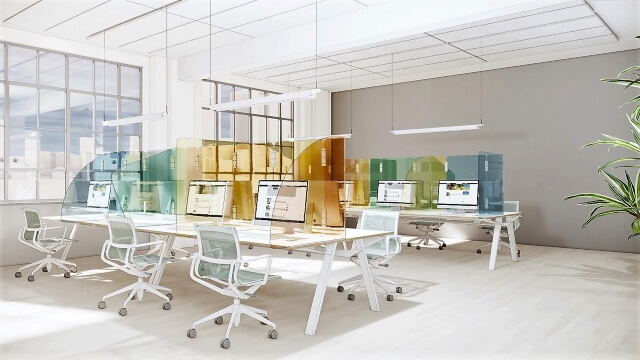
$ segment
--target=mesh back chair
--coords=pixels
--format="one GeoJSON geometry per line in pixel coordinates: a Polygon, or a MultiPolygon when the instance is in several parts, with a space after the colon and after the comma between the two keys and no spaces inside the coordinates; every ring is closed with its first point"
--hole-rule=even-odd
{"type": "Polygon", "coordinates": [[[233,304],[199,320],[193,323],[192,328],[187,331],[187,336],[193,339],[196,335],[196,326],[212,320],[219,325],[223,323],[222,315],[231,314],[225,337],[220,342],[221,347],[227,349],[230,345],[229,335],[232,325],[239,327],[241,315],[247,315],[265,325],[270,325],[273,329],[268,332],[268,338],[277,339],[276,325],[268,319],[266,311],[241,304],[239,300],[245,300],[254,296],[257,289],[266,284],[268,280],[279,278],[279,276],[269,275],[272,259],[271,255],[258,256],[251,259],[243,259],[240,250],[237,232],[234,227],[228,227],[194,224],[197,236],[198,246],[198,252],[193,257],[190,272],[191,278],[198,283],[220,294],[234,298],[233,304]],[[259,264],[266,263],[262,272],[252,271],[241,269],[256,262],[260,260],[259,264]]]}
{"type": "MultiPolygon", "coordinates": [[[[370,230],[393,231],[394,235],[388,236],[366,248],[366,254],[369,264],[373,268],[388,267],[388,261],[400,252],[401,248],[400,238],[397,235],[397,231],[399,219],[399,212],[395,211],[386,211],[364,210],[357,228],[370,230]]],[[[371,276],[374,283],[387,293],[387,301],[393,301],[393,297],[392,293],[385,284],[389,284],[394,285],[396,293],[401,293],[402,289],[400,285],[394,281],[371,272],[371,276]]],[[[348,299],[353,301],[355,298],[353,291],[363,284],[363,279],[361,274],[356,276],[340,281],[337,290],[343,293],[345,284],[354,283],[349,290],[348,299]]],[[[357,264],[358,260],[357,254],[349,258],[353,262],[357,264]]]]}
{"type": "Polygon", "coordinates": [[[421,243],[428,246],[429,242],[433,242],[438,245],[439,250],[442,250],[448,245],[442,240],[430,234],[434,232],[439,230],[440,226],[444,223],[438,222],[418,220],[407,222],[411,225],[415,225],[417,230],[424,234],[412,239],[407,242],[407,246],[410,247],[415,243],[415,248],[420,251],[421,247],[421,243]]]}
{"type": "MultiPolygon", "coordinates": [[[[519,201],[504,201],[503,206],[503,212],[519,212],[519,201]]],[[[508,238],[507,226],[501,226],[500,237],[502,238],[508,238]]],[[[487,230],[487,234],[493,236],[494,232],[494,227],[486,225],[481,227],[481,229],[487,230]]],[[[503,246],[510,248],[510,244],[506,241],[500,240],[498,250],[500,251],[503,246]]],[[[477,248],[477,253],[480,254],[482,253],[482,248],[489,247],[493,244],[490,242],[477,248]]],[[[514,231],[518,229],[520,225],[520,220],[518,217],[513,223],[514,231]]],[[[516,248],[517,252],[517,256],[520,257],[520,250],[516,248]]]]}
{"type": "Polygon", "coordinates": [[[101,251],[101,257],[104,262],[126,273],[138,277],[137,282],[107,295],[98,303],[98,307],[103,310],[106,306],[106,299],[126,292],[130,292],[119,313],[122,317],[127,314],[126,305],[137,295],[140,302],[145,290],[165,300],[163,304],[163,309],[168,310],[172,307],[169,302],[173,297],[170,289],[143,281],[158,270],[165,264],[173,259],[145,253],[140,253],[141,248],[149,246],[162,246],[160,254],[164,254],[166,243],[162,241],[156,241],[138,244],[133,224],[130,218],[107,218],[110,239],[106,240],[101,251]],[[166,291],[166,295],[159,292],[166,291]]]}
{"type": "Polygon", "coordinates": [[[21,228],[18,235],[18,240],[22,243],[47,255],[45,258],[22,267],[15,273],[15,277],[20,278],[24,269],[35,266],[35,268],[28,279],[31,282],[35,280],[35,273],[41,269],[44,273],[52,270],[54,265],[65,270],[64,277],[69,278],[71,272],[77,272],[76,264],[68,261],[59,259],[52,257],[54,253],[70,245],[72,240],[65,238],[67,228],[64,226],[52,227],[48,227],[42,222],[38,210],[30,208],[23,208],[22,211],[24,215],[26,225],[21,228]],[[57,233],[62,232],[62,236],[48,236],[52,230],[57,233]]]}

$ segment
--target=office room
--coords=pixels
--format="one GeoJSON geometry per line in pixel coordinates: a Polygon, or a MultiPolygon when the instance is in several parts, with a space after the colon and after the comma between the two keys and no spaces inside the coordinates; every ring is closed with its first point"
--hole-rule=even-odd
{"type": "Polygon", "coordinates": [[[4,359],[262,358],[273,359],[315,358],[556,359],[636,359],[640,357],[640,176],[640,0],[0,0],[0,317],[0,356],[4,359]]]}

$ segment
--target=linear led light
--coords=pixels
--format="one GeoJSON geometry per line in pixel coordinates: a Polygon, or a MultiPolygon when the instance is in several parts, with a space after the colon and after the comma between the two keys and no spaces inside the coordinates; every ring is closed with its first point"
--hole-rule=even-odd
{"type": "Polygon", "coordinates": [[[442,127],[420,128],[414,129],[394,130],[390,131],[395,135],[420,134],[423,133],[427,133],[448,132],[455,131],[476,130],[481,128],[484,124],[475,124],[471,125],[450,126],[442,127]]]}
{"type": "Polygon", "coordinates": [[[157,113],[138,116],[105,121],[103,123],[104,126],[114,126],[132,124],[158,120],[167,119],[169,114],[166,111],[161,113],[157,113]]]}
{"type": "Polygon", "coordinates": [[[246,108],[254,106],[264,105],[274,103],[278,103],[299,100],[310,99],[314,99],[321,90],[319,89],[314,89],[308,90],[274,95],[258,98],[235,101],[216,104],[209,107],[209,110],[218,112],[223,111],[241,108],[246,108]]]}
{"type": "Polygon", "coordinates": [[[339,134],[335,135],[331,135],[315,136],[305,137],[287,138],[286,141],[294,141],[313,140],[317,140],[329,138],[347,138],[345,139],[351,138],[352,134],[339,134]]]}

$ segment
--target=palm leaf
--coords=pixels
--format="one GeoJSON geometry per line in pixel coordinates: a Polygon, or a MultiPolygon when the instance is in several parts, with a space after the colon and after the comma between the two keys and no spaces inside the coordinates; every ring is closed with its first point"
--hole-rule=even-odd
{"type": "Polygon", "coordinates": [[[623,213],[627,212],[621,209],[615,209],[613,210],[604,211],[595,215],[589,217],[589,218],[582,226],[583,229],[590,223],[594,220],[600,217],[612,214],[619,213],[623,213]]]}
{"type": "Polygon", "coordinates": [[[639,87],[640,89],[640,80],[636,80],[618,79],[602,79],[603,82],[607,82],[621,85],[625,85],[625,91],[630,87],[639,87]]]}
{"type": "MultiPolygon", "coordinates": [[[[628,161],[639,160],[640,162],[640,157],[630,157],[628,158],[623,158],[615,159],[606,163],[599,168],[598,171],[598,172],[602,172],[605,168],[612,164],[621,162],[628,161]]],[[[634,166],[627,166],[630,167],[636,167],[634,166]]],[[[624,166],[619,166],[622,167],[626,167],[624,166]]]]}
{"type": "Polygon", "coordinates": [[[637,66],[632,66],[628,68],[627,68],[619,73],[617,77],[619,77],[624,74],[630,71],[640,70],[640,66],[639,66],[635,65],[637,66]]]}

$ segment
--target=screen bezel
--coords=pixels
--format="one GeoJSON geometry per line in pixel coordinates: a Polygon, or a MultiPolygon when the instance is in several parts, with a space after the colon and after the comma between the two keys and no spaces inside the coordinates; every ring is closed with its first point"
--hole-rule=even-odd
{"type": "Polygon", "coordinates": [[[462,208],[478,208],[479,198],[479,180],[439,180],[438,184],[438,188],[437,205],[438,207],[455,208],[453,207],[462,208]],[[475,204],[470,204],[448,203],[440,203],[440,192],[442,184],[447,184],[449,183],[464,183],[475,184],[477,187],[476,195],[475,204]]]}
{"type": "Polygon", "coordinates": [[[190,180],[187,195],[187,201],[185,209],[185,215],[191,216],[206,217],[220,218],[224,217],[228,206],[227,202],[228,198],[229,185],[228,181],[224,180],[190,180]],[[224,200],[222,208],[222,212],[220,215],[214,214],[205,214],[191,213],[187,212],[188,207],[189,209],[190,191],[192,186],[201,185],[197,183],[205,183],[210,186],[215,186],[218,184],[225,187],[225,191],[224,200]]]}
{"type": "Polygon", "coordinates": [[[259,180],[254,215],[254,224],[259,225],[274,226],[278,226],[278,223],[285,224],[304,224],[306,223],[308,200],[309,186],[308,181],[304,180],[259,180]],[[305,187],[305,198],[304,211],[302,220],[295,220],[279,219],[269,218],[262,216],[258,216],[258,200],[261,187],[272,185],[278,185],[281,187],[285,184],[293,184],[295,183],[300,184],[294,187],[305,187]]]}
{"type": "Polygon", "coordinates": [[[415,206],[417,202],[417,192],[418,182],[414,180],[378,180],[376,202],[377,205],[392,206],[415,206]],[[380,201],[380,187],[381,183],[389,183],[406,184],[413,185],[413,189],[414,189],[412,198],[410,202],[402,202],[384,201],[380,201]]]}

